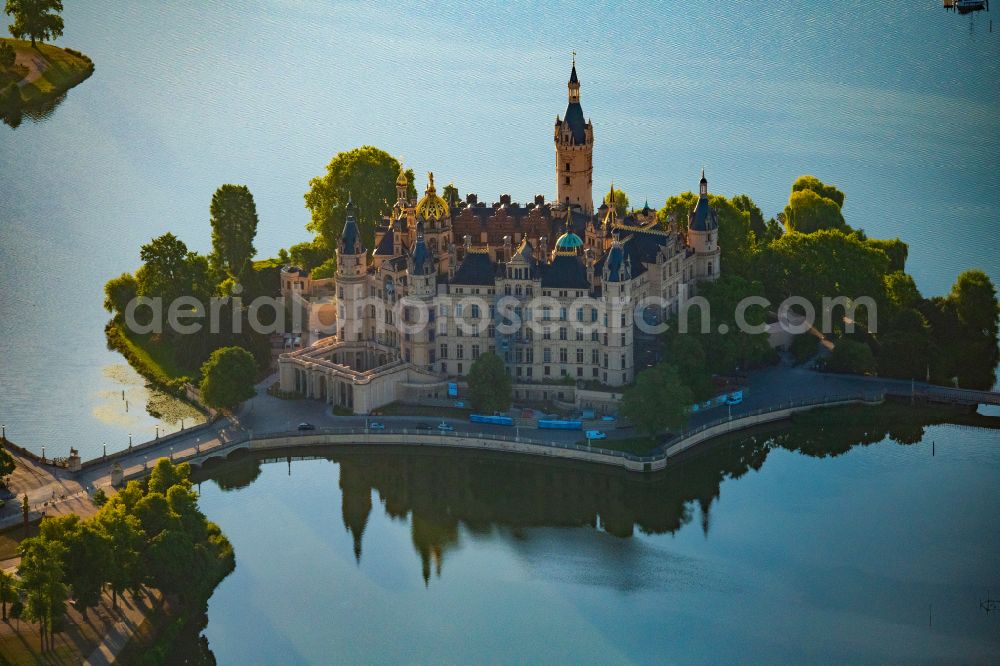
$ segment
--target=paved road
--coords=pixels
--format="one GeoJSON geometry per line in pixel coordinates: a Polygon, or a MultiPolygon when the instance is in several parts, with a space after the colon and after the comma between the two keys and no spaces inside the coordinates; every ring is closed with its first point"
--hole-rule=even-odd
{"type": "MultiPolygon", "coordinates": [[[[315,400],[282,400],[266,394],[265,387],[275,380],[272,376],[257,386],[257,395],[242,406],[239,414],[170,438],[155,446],[135,451],[118,459],[127,475],[138,473],[161,457],[176,455],[185,458],[227,442],[245,438],[250,431],[258,435],[266,433],[294,431],[300,422],[308,422],[319,428],[338,427],[363,428],[368,418],[361,416],[334,416],[329,406],[315,400]]],[[[865,393],[872,395],[886,390],[907,394],[911,383],[903,381],[820,373],[784,363],[756,372],[750,376],[742,405],[718,407],[694,414],[690,426],[695,427],[732,415],[738,416],[783,404],[865,393]]],[[[77,475],[45,467],[51,477],[50,482],[35,484],[27,492],[32,509],[40,509],[46,503],[60,510],[79,510],[79,505],[88,503],[85,495],[110,484],[111,463],[86,468],[77,475]]],[[[419,423],[428,423],[435,427],[442,420],[448,422],[459,433],[489,433],[562,443],[576,442],[582,438],[582,432],[517,428],[485,424],[475,424],[459,419],[406,416],[383,416],[376,419],[391,429],[416,430],[419,423]]],[[[13,501],[0,512],[0,528],[19,519],[19,507],[13,501]]],[[[634,436],[634,430],[605,429],[611,438],[634,436]]],[[[927,387],[921,383],[915,383],[917,392],[927,387]]],[[[931,387],[935,392],[950,391],[941,387],[931,387]]]]}

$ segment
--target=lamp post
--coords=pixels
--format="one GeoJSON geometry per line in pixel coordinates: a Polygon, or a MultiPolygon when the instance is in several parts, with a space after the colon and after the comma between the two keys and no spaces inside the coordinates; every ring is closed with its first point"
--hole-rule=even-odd
{"type": "Polygon", "coordinates": [[[2,424],[1,426],[0,424],[0,429],[2,429],[2,435],[0,435],[0,437],[2,437],[3,442],[7,443],[6,442],[5,425],[6,424],[2,424]]]}
{"type": "Polygon", "coordinates": [[[132,439],[132,433],[129,433],[129,449],[131,450],[133,444],[132,439]]]}
{"type": "Polygon", "coordinates": [[[104,443],[102,443],[102,450],[103,448],[102,458],[106,458],[107,454],[106,449],[106,442],[104,443]]]}
{"type": "Polygon", "coordinates": [[[155,438],[158,439],[159,439],[159,427],[160,426],[156,425],[156,433],[155,438]]]}

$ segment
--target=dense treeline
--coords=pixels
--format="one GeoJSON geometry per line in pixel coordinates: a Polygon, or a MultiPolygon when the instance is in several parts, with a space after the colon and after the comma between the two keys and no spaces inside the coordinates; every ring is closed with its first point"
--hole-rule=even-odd
{"type": "Polygon", "coordinates": [[[189,478],[190,466],[160,459],[147,479],[132,482],[104,503],[96,515],[87,519],[68,515],[43,518],[38,536],[26,539],[19,546],[20,561],[16,580],[6,582],[17,587],[19,601],[12,604],[12,614],[40,624],[43,647],[51,644],[53,634],[63,628],[67,601],[85,615],[100,603],[103,592],[110,589],[115,606],[122,591],[139,594],[144,586],[154,587],[186,608],[205,603],[212,590],[234,567],[233,549],[218,527],[201,513],[189,478]]]}
{"type": "MultiPolygon", "coordinates": [[[[765,221],[762,212],[747,194],[730,198],[709,194],[710,203],[718,213],[722,276],[716,283],[699,285],[698,292],[711,303],[711,324],[706,334],[679,335],[677,320],[663,340],[668,369],[657,369],[657,382],[643,380],[641,372],[636,385],[626,393],[624,411],[635,414],[651,434],[686,422],[685,404],[680,399],[703,400],[717,390],[710,375],[731,373],[773,360],[765,334],[740,333],[734,323],[735,305],[746,296],[763,296],[770,302],[770,320],[781,302],[793,296],[806,298],[815,308],[817,329],[823,324],[823,298],[846,297],[846,304],[832,308],[828,336],[836,345],[825,366],[828,371],[871,374],[982,389],[993,387],[998,360],[998,306],[996,290],[990,278],[979,269],[961,273],[948,296],[923,298],[905,270],[909,247],[900,239],[869,239],[863,230],[850,227],[843,214],[844,192],[807,174],[794,181],[787,205],[776,217],[765,221]],[[667,380],[679,382],[687,392],[661,386],[667,380]],[[648,392],[661,393],[661,399],[649,403],[648,392]],[[862,297],[871,299],[872,307],[863,304],[862,297]]],[[[661,224],[683,230],[698,195],[687,192],[668,198],[656,215],[661,224]]],[[[814,336],[798,335],[790,351],[802,362],[819,350],[814,336]]],[[[766,311],[753,306],[746,312],[748,324],[762,323],[766,311]]],[[[689,330],[700,331],[698,307],[687,313],[689,330]]]]}
{"type": "MultiPolygon", "coordinates": [[[[121,351],[134,365],[155,364],[161,367],[147,368],[142,373],[156,382],[163,376],[170,386],[201,377],[213,351],[237,346],[249,352],[259,370],[270,366],[270,343],[268,336],[254,330],[249,321],[249,304],[257,297],[276,294],[277,276],[270,266],[256,267],[253,260],[258,217],[252,193],[244,186],[226,184],[220,187],[213,196],[210,207],[212,250],[207,256],[191,251],[183,241],[170,232],[155,238],[140,248],[141,266],[133,273],[125,273],[108,281],[104,289],[104,307],[115,316],[108,330],[108,345],[121,351]],[[151,332],[135,331],[128,323],[128,314],[140,327],[151,325],[156,314],[147,306],[128,308],[138,297],[159,300],[162,306],[159,316],[160,326],[151,332]],[[183,323],[197,322],[197,330],[175,330],[166,318],[173,303],[178,307],[183,323]],[[132,346],[143,348],[148,354],[138,354],[132,346]]],[[[256,316],[267,326],[273,317],[283,317],[285,313],[275,313],[264,307],[256,316]]],[[[211,406],[231,406],[219,403],[211,406]]]]}

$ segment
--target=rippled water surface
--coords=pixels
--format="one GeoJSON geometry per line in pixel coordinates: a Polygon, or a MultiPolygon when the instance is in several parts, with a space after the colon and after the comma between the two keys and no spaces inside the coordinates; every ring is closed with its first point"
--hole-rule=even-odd
{"type": "Polygon", "coordinates": [[[92,0],[66,3],[64,44],[92,55],[97,71],[45,118],[0,131],[0,417],[16,442],[64,455],[73,444],[87,454],[126,446],[129,431],[152,432],[159,420],[136,411],[108,413],[105,396],[123,390],[110,369],[123,361],[104,346],[101,288],[106,279],[137,266],[139,244],[170,229],[199,251],[209,250],[208,202],[222,182],[247,183],[255,195],[261,219],[257,247],[262,256],[307,238],[302,193],[336,151],[367,143],[386,148],[420,173],[433,169],[439,180],[491,201],[506,191],[522,202],[537,193],[553,195],[552,121],[564,110],[570,51],[577,50],[584,109],[595,125],[595,190],[602,191],[612,179],[636,201],[657,205],[672,193],[692,189],[703,164],[715,192],[751,194],[768,215],[781,210],[794,177],[809,171],[847,191],[846,217],[875,236],[901,236],[910,243],[909,268],[926,294],[945,293],[960,270],[978,266],[998,277],[1000,34],[989,31],[989,13],[963,16],[943,11],[936,0],[902,3],[650,3],[578,5],[574,3],[370,3],[200,1],[149,3],[92,0]]]}

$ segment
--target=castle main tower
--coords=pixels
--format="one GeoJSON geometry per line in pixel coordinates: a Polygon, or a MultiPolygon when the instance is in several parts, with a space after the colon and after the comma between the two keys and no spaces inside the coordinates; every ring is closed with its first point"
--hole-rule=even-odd
{"type": "Polygon", "coordinates": [[[564,119],[556,118],[554,137],[556,153],[557,189],[557,200],[561,203],[579,206],[584,211],[589,214],[593,213],[592,183],[593,161],[593,125],[585,119],[580,102],[580,85],[575,66],[575,54],[568,86],[568,104],[564,119]]]}

